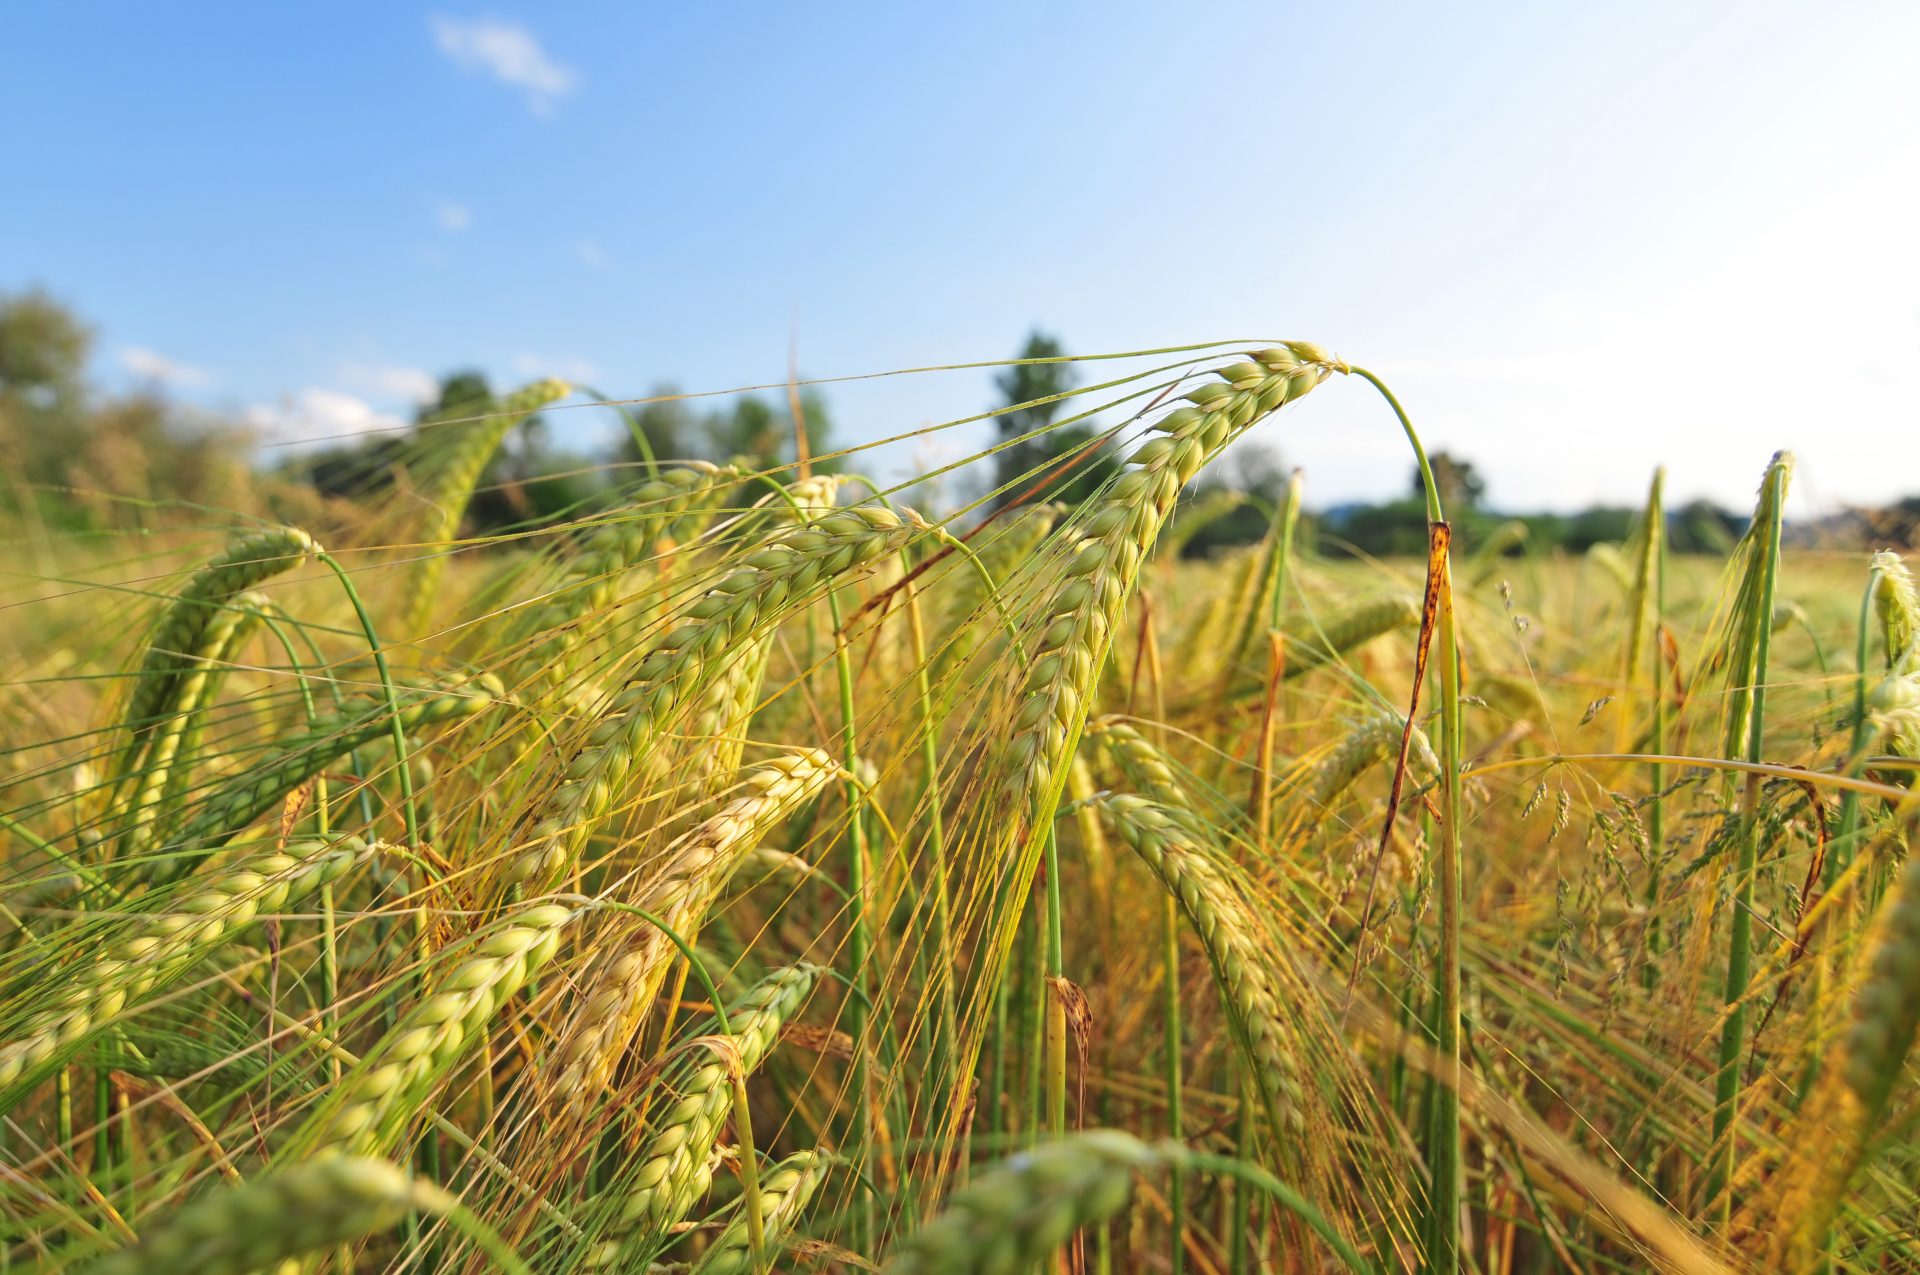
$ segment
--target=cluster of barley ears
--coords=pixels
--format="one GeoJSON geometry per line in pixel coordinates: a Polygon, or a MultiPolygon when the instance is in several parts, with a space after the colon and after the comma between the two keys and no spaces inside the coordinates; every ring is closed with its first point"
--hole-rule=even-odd
{"type": "Polygon", "coordinates": [[[404,451],[399,508],[308,530],[252,522],[213,540],[182,518],[137,541],[56,545],[67,586],[13,604],[0,760],[0,1248],[10,1269],[703,1271],[1920,1270],[1914,1043],[1920,1028],[1920,878],[1910,858],[1920,737],[1920,602],[1904,561],[1804,546],[1785,523],[1791,457],[1767,466],[1751,524],[1725,563],[1670,554],[1661,476],[1628,537],[1578,558],[1534,547],[1512,528],[1447,522],[1411,420],[1379,378],[1305,341],[1148,352],[1070,399],[1065,423],[1097,426],[1078,452],[955,509],[859,476],[860,452],[775,465],[646,460],[563,523],[463,539],[473,488],[510,429],[569,392],[541,382],[481,416],[427,423],[404,451]],[[1287,439],[1289,403],[1363,388],[1428,479],[1429,554],[1364,564],[1319,552],[1302,475],[1264,494],[1207,489],[1208,466],[1242,436],[1287,439]],[[1265,536],[1206,560],[1185,556],[1212,519],[1262,501],[1265,536]],[[1113,477],[1077,506],[1054,499],[1095,458],[1113,477]]]}

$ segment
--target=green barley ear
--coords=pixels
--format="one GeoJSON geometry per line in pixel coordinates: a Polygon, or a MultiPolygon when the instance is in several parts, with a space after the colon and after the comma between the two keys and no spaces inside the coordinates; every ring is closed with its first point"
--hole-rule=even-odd
{"type": "Polygon", "coordinates": [[[882,1269],[890,1275],[988,1275],[1034,1269],[1058,1251],[1082,1228],[1106,1221],[1127,1207],[1137,1175],[1161,1169],[1167,1161],[1161,1152],[1117,1130],[1095,1130],[1039,1145],[986,1172],[949,1199],[945,1209],[902,1242],[882,1269]]]}
{"type": "Polygon", "coordinates": [[[1421,617],[1419,600],[1405,595],[1391,595],[1359,604],[1328,619],[1316,628],[1302,624],[1285,634],[1285,676],[1292,678],[1335,661],[1377,637],[1403,629],[1417,628],[1421,617]]]}
{"type": "MultiPolygon", "coordinates": [[[[299,841],[280,851],[245,859],[185,896],[160,901],[155,912],[137,919],[127,934],[111,941],[96,956],[65,972],[46,1004],[36,1009],[0,1048],[0,1110],[12,1105],[27,1086],[73,1054],[114,1019],[139,1006],[188,973],[198,962],[262,916],[276,913],[338,879],[367,856],[366,846],[354,837],[335,842],[299,841]]],[[[93,941],[82,934],[73,944],[84,947],[93,941]]]]}
{"type": "Polygon", "coordinates": [[[521,660],[522,669],[556,679],[564,673],[567,654],[597,627],[613,602],[622,574],[647,560],[662,541],[678,542],[697,532],[722,499],[746,477],[739,468],[696,461],[666,471],[633,491],[630,505],[585,527],[576,552],[566,561],[561,581],[524,617],[524,631],[538,636],[521,660]]]}
{"type": "Polygon", "coordinates": [[[201,634],[200,645],[187,655],[168,718],[155,727],[140,772],[132,778],[132,797],[123,818],[126,831],[117,854],[123,858],[138,857],[164,836],[192,781],[211,705],[236,655],[256,628],[270,601],[262,593],[247,591],[235,595],[210,621],[201,634]]]}
{"type": "Polygon", "coordinates": [[[567,758],[556,788],[531,818],[527,847],[508,859],[503,881],[533,891],[545,890],[566,876],[601,820],[615,807],[636,766],[650,754],[663,731],[699,692],[721,679],[743,649],[762,640],[792,610],[807,603],[838,578],[890,556],[923,532],[925,524],[909,510],[905,517],[879,504],[846,508],[817,517],[740,558],[740,568],[681,611],[681,621],[636,668],[588,730],[585,744],[567,758]]]}
{"type": "MultiPolygon", "coordinates": [[[[1301,812],[1306,817],[1314,817],[1345,793],[1370,767],[1397,756],[1406,724],[1405,715],[1394,709],[1382,709],[1354,720],[1329,747],[1298,758],[1282,775],[1276,787],[1283,793],[1307,798],[1314,809],[1301,812]]],[[[1440,763],[1424,730],[1414,727],[1410,761],[1429,777],[1440,775],[1440,763]]]]}
{"type": "Polygon", "coordinates": [[[423,558],[409,585],[409,599],[403,622],[404,632],[417,634],[434,599],[452,545],[473,492],[489,461],[512,430],[538,411],[572,392],[569,384],[556,378],[533,383],[505,397],[479,420],[427,424],[429,449],[418,493],[429,509],[422,535],[423,558]]]}
{"type": "Polygon", "coordinates": [[[1768,591],[1773,586],[1772,567],[1777,560],[1783,501],[1795,467],[1792,453],[1777,452],[1764,476],[1751,524],[1736,549],[1740,575],[1728,631],[1719,653],[1725,664],[1728,708],[1724,741],[1725,757],[1747,757],[1757,700],[1762,699],[1764,669],[1757,667],[1772,628],[1774,599],[1768,591]]]}
{"type": "Polygon", "coordinates": [[[336,1245],[350,1243],[395,1227],[412,1211],[440,1212],[440,1193],[425,1191],[405,1170],[385,1160],[334,1155],[309,1160],[242,1185],[218,1189],[173,1214],[132,1247],[109,1255],[87,1268],[89,1275],[246,1275],[336,1245]]]}
{"type": "MultiPolygon", "coordinates": [[[[796,1226],[833,1161],[831,1156],[817,1150],[799,1152],[780,1161],[761,1176],[759,1187],[762,1226],[767,1258],[771,1261],[796,1226]]],[[[749,1275],[763,1268],[754,1263],[749,1225],[743,1217],[736,1216],[702,1257],[694,1264],[692,1275],[749,1275]]],[[[777,1263],[766,1269],[781,1269],[777,1263]]]]}
{"type": "Polygon", "coordinates": [[[1863,1131],[1876,1131],[1888,1106],[1920,1025],[1920,855],[1908,860],[1896,888],[1883,907],[1878,938],[1865,979],[1856,996],[1853,1021],[1843,1041],[1845,1081],[1861,1108],[1863,1131]]]}
{"type": "Polygon", "coordinates": [[[1216,370],[1221,382],[1209,382],[1186,394],[1186,403],[1156,420],[1151,427],[1162,435],[1143,444],[1128,459],[1129,468],[1084,507],[1088,514],[1077,526],[1084,537],[1042,603],[1042,630],[1031,650],[1006,751],[1009,794],[1028,832],[1044,823],[1061,784],[1070,740],[1080,732],[1094,685],[1147,553],[1153,548],[1184,487],[1233,438],[1286,403],[1301,398],[1340,366],[1305,342],[1252,353],[1249,359],[1216,370]]]}
{"type": "Polygon", "coordinates": [[[1873,924],[1873,937],[1846,1031],[1828,1048],[1816,1090],[1803,1107],[1767,1196],[1754,1204],[1748,1228],[1771,1236],[1770,1269],[1798,1272],[1817,1270],[1830,1258],[1831,1232],[1851,1182],[1866,1162],[1873,1143],[1888,1134],[1888,1114],[1920,1029],[1920,855],[1910,857],[1873,924]]]}
{"type": "Polygon", "coordinates": [[[159,724],[168,717],[175,706],[181,685],[194,665],[194,654],[206,650],[208,631],[232,599],[265,580],[290,569],[318,549],[312,537],[299,529],[282,527],[243,537],[196,571],[173,600],[156,625],[138,669],[124,718],[130,737],[115,760],[110,778],[116,782],[133,770],[159,724]]]}
{"type": "Polygon", "coordinates": [[[1138,730],[1123,719],[1107,716],[1090,722],[1086,729],[1086,738],[1099,744],[1117,767],[1128,786],[1166,807],[1191,814],[1197,811],[1196,805],[1178,778],[1172,761],[1138,730]]]}
{"type": "MultiPolygon", "coordinates": [[[[750,1075],[771,1051],[783,1026],[804,1005],[822,971],[819,967],[802,963],[779,970],[759,982],[727,1011],[731,1037],[721,1035],[717,1020],[709,1020],[686,1047],[693,1051],[660,1082],[664,1093],[656,1097],[649,1135],[620,1191],[617,1211],[586,1265],[594,1269],[618,1265],[624,1257],[656,1243],[705,1196],[712,1181],[714,1150],[731,1108],[733,1075],[750,1075]]],[[[569,1094],[569,1101],[581,1101],[581,1094],[569,1094]]]]}
{"type": "MultiPolygon", "coordinates": [[[[1397,631],[1418,628],[1422,617],[1419,599],[1404,595],[1390,595],[1358,603],[1332,616],[1321,618],[1298,616],[1289,621],[1283,633],[1283,678],[1291,681],[1340,660],[1372,640],[1397,631]]],[[[1222,672],[1230,694],[1241,697],[1264,692],[1267,670],[1264,665],[1259,669],[1230,665],[1222,672]]]]}
{"type": "Polygon", "coordinates": [[[1886,665],[1889,670],[1899,667],[1914,654],[1916,633],[1920,631],[1920,599],[1912,576],[1898,554],[1888,551],[1880,551],[1873,554],[1869,565],[1873,580],[1873,606],[1881,628],[1886,665]]]}
{"type": "MultiPolygon", "coordinates": [[[[839,770],[820,750],[803,750],[752,768],[740,778],[741,794],[668,847],[665,863],[630,891],[635,905],[661,918],[679,937],[689,940],[698,933],[711,906],[744,857],[755,848],[774,825],[813,798],[839,770]]],[[[560,1038],[549,1073],[542,1078],[541,1091],[556,1124],[591,1113],[594,1108],[580,1097],[603,1093],[620,1058],[640,1026],[677,950],[669,939],[647,921],[622,915],[582,979],[578,1010],[560,1038]]]]}
{"type": "Polygon", "coordinates": [[[333,1093],[296,1136],[293,1143],[306,1149],[359,1154],[378,1154],[393,1146],[431,1088],[487,1035],[493,1015],[542,969],[558,948],[564,928],[579,914],[575,907],[548,902],[519,908],[479,935],[464,956],[427,997],[407,1009],[376,1045],[333,1089],[333,1093]]]}
{"type": "MultiPolygon", "coordinates": [[[[691,744],[690,775],[692,791],[701,796],[717,792],[736,775],[744,748],[747,732],[757,706],[775,638],[770,631],[738,649],[737,656],[698,694],[684,732],[691,744]]],[[[785,492],[795,503],[776,502],[770,507],[783,526],[797,515],[802,520],[820,515],[832,509],[841,481],[835,476],[828,475],[793,482],[785,492]]]]}
{"type": "Polygon", "coordinates": [[[1889,751],[1899,756],[1911,758],[1920,757],[1920,666],[1909,670],[1896,669],[1887,673],[1875,686],[1866,699],[1869,722],[1877,733],[1886,740],[1889,751]]]}
{"type": "Polygon", "coordinates": [[[1283,999],[1272,977],[1278,959],[1237,889],[1199,833],[1197,823],[1189,814],[1138,795],[1105,795],[1095,803],[1175,901],[1201,943],[1275,1128],[1298,1122],[1296,1067],[1283,1035],[1283,999]]]}
{"type": "MultiPolygon", "coordinates": [[[[217,787],[188,812],[180,831],[145,868],[148,880],[156,885],[176,881],[191,871],[205,856],[234,837],[335,760],[363,746],[390,738],[394,717],[384,700],[357,703],[323,715],[310,727],[277,743],[269,753],[217,787]]],[[[495,675],[450,674],[423,688],[404,688],[398,693],[400,726],[409,734],[425,726],[472,716],[505,698],[505,689],[495,675]]]]}

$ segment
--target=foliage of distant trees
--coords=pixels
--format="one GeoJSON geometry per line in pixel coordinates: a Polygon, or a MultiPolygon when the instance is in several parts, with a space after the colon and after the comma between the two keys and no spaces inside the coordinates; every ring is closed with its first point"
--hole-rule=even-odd
{"type": "Polygon", "coordinates": [[[44,526],[62,530],[139,524],[154,505],[175,504],[225,508],[249,504],[252,481],[240,432],[227,423],[180,410],[154,389],[108,396],[89,384],[86,373],[93,342],[92,332],[66,308],[36,289],[0,297],[0,508],[35,518],[44,526]]]}
{"type": "MultiPolygon", "coordinates": [[[[784,470],[796,461],[796,431],[789,397],[770,402],[757,395],[730,396],[713,406],[702,406],[702,400],[684,398],[669,384],[654,388],[647,402],[623,412],[628,433],[616,449],[616,460],[629,466],[643,461],[640,437],[655,458],[701,459],[719,463],[738,461],[756,472],[771,471],[784,481],[793,476],[784,470]]],[[[837,472],[838,461],[831,457],[833,424],[828,404],[816,388],[801,388],[796,395],[814,473],[837,472]]]]}
{"type": "Polygon", "coordinates": [[[1057,339],[1037,329],[1030,334],[1016,359],[994,378],[1001,398],[994,417],[997,433],[991,505],[1056,500],[1078,505],[1118,472],[1119,457],[1091,423],[1055,424],[1056,420],[1076,414],[1071,400],[1061,397],[1073,389],[1078,379],[1071,363],[1059,362],[1065,351],[1057,339]]]}
{"type": "MultiPolygon", "coordinates": [[[[407,482],[407,467],[434,422],[484,415],[498,403],[495,387],[478,370],[458,370],[443,376],[435,402],[422,406],[411,429],[377,433],[343,444],[291,452],[262,469],[251,437],[241,425],[173,404],[156,385],[121,394],[105,393],[87,379],[94,336],[81,319],[42,291],[0,294],[0,512],[28,514],[57,531],[138,525],[166,510],[246,509],[312,525],[328,511],[350,520],[357,502],[407,482]]],[[[545,419],[536,413],[514,431],[483,475],[469,511],[469,530],[479,533],[551,523],[611,500],[647,457],[736,461],[787,482],[794,476],[796,400],[815,472],[833,472],[833,421],[826,398],[813,388],[789,395],[689,399],[662,385],[640,406],[621,410],[623,433],[608,455],[574,455],[555,448],[545,419]]],[[[1044,500],[1082,502],[1118,472],[1121,458],[1096,421],[1074,421],[1077,377],[1058,338],[1035,329],[999,376],[988,507],[1044,500]]],[[[1571,513],[1510,514],[1486,507],[1486,485],[1470,459],[1436,451],[1429,460],[1459,546],[1467,551],[1498,536],[1510,552],[1581,551],[1628,538],[1638,510],[1598,505],[1571,513]]],[[[1245,442],[1210,469],[1182,501],[1174,538],[1191,555],[1260,540],[1284,497],[1289,471],[1276,453],[1245,442]]],[[[1379,556],[1423,553],[1427,518],[1418,471],[1405,495],[1382,502],[1346,504],[1302,516],[1298,537],[1326,552],[1379,556]]],[[[1725,552],[1745,527],[1745,515],[1699,500],[1669,509],[1667,534],[1676,552],[1725,552]]],[[[1845,539],[1877,545],[1920,544],[1920,495],[1829,521],[1828,529],[1845,539]]]]}

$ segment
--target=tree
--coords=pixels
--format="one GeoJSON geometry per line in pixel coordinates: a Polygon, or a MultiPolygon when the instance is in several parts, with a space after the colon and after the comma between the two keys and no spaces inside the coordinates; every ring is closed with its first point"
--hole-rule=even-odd
{"type": "Polygon", "coordinates": [[[694,448],[693,439],[700,426],[677,387],[662,383],[652,388],[647,396],[652,400],[629,410],[623,423],[624,434],[616,449],[615,459],[625,467],[644,462],[645,456],[630,431],[637,429],[644,438],[648,449],[656,460],[702,458],[694,448]]]}
{"type": "Polygon", "coordinates": [[[249,500],[244,439],[230,422],[180,409],[153,388],[125,397],[100,395],[85,380],[92,333],[78,317],[45,293],[35,290],[11,296],[0,295],[0,476],[0,501],[62,527],[142,522],[170,501],[229,508],[249,500]]]}
{"type": "MultiPolygon", "coordinates": [[[[671,385],[653,390],[655,400],[633,413],[633,419],[658,461],[698,459],[718,463],[737,462],[755,472],[765,472],[786,482],[796,477],[795,429],[787,395],[772,402],[755,395],[740,395],[697,415],[671,385]]],[[[817,459],[831,449],[832,419],[826,400],[817,390],[808,388],[797,395],[815,472],[835,472],[839,464],[817,459]]],[[[616,449],[617,458],[628,465],[643,459],[635,441],[628,435],[616,449]]]]}
{"type": "Polygon", "coordinates": [[[465,369],[441,376],[438,398],[433,404],[420,406],[416,414],[416,424],[438,419],[452,419],[485,414],[493,409],[496,400],[485,373],[472,369],[465,369]]]}
{"type": "Polygon", "coordinates": [[[1181,501],[1174,515],[1176,533],[1181,520],[1207,510],[1213,492],[1238,492],[1249,498],[1211,518],[1204,527],[1183,536],[1182,556],[1201,557],[1228,547],[1253,543],[1265,539],[1272,527],[1273,511],[1285,501],[1291,474],[1278,451],[1266,440],[1248,439],[1234,445],[1192,485],[1192,499],[1181,501]]]}
{"type": "Polygon", "coordinates": [[[70,464],[84,447],[85,367],[92,343],[90,331],[69,311],[40,290],[33,290],[13,296],[0,295],[0,457],[9,473],[24,476],[29,483],[55,485],[66,482],[70,464]]]}
{"type": "Polygon", "coordinates": [[[81,395],[83,374],[92,343],[90,332],[74,315],[42,291],[32,290],[13,297],[0,295],[0,396],[49,408],[60,402],[76,403],[81,395]]]}
{"type": "MultiPolygon", "coordinates": [[[[1473,463],[1446,452],[1435,452],[1428,458],[1443,509],[1450,514],[1478,508],[1485,494],[1485,484],[1473,463]]],[[[1423,475],[1416,466],[1412,481],[1413,494],[1425,498],[1425,481],[1423,475]]]]}
{"type": "Polygon", "coordinates": [[[995,417],[1002,449],[995,453],[993,504],[997,507],[1025,497],[1027,504],[1044,498],[1075,504],[1084,500],[1118,471],[1118,460],[1090,425],[1053,426],[1066,403],[1061,397],[1077,383],[1070,363],[1037,361],[1063,358],[1064,350],[1057,339],[1036,329],[1031,333],[1017,358],[1024,361],[1005,368],[994,380],[1005,408],[995,417]],[[1044,479],[1046,484],[1029,495],[1029,490],[1044,479]]]}

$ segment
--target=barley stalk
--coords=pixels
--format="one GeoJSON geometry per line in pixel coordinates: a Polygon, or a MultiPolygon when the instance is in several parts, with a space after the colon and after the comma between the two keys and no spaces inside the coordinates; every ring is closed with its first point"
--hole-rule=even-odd
{"type": "MultiPolygon", "coordinates": [[[[1781,546],[1783,507],[1794,461],[1790,453],[1777,453],[1766,473],[1753,522],[1744,542],[1746,563],[1736,598],[1728,673],[1729,701],[1726,754],[1757,764],[1762,754],[1771,634],[1781,546]]],[[[1712,1126],[1713,1156],[1708,1175],[1708,1196],[1717,1198],[1722,1217],[1731,1216],[1732,1190],[1740,1153],[1736,1118],[1741,1082],[1741,1058],[1746,1046],[1747,997],[1752,955],[1753,891],[1759,844],[1759,777],[1748,775],[1738,813],[1738,843],[1729,928],[1729,952],[1723,989],[1726,1014],[1721,1037],[1712,1126]]]]}

